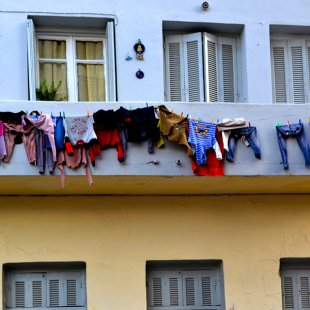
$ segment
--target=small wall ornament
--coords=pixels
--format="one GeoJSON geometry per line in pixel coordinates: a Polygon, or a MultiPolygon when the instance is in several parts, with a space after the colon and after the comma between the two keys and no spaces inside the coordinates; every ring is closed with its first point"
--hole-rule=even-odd
{"type": "Polygon", "coordinates": [[[144,72],[139,69],[136,73],[136,77],[139,79],[143,79],[144,77],[144,72]]]}
{"type": "Polygon", "coordinates": [[[134,49],[136,53],[136,59],[142,61],[144,60],[144,56],[143,54],[145,51],[145,47],[142,43],[140,39],[139,39],[137,43],[134,45],[134,49]]]}

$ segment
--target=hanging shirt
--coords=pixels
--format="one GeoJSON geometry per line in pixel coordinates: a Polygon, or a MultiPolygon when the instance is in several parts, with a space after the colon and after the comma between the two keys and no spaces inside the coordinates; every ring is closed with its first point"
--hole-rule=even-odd
{"type": "Polygon", "coordinates": [[[207,150],[213,148],[216,154],[217,159],[222,159],[222,154],[219,146],[217,142],[215,134],[216,134],[216,125],[211,123],[201,121],[199,122],[195,120],[190,119],[188,122],[189,130],[189,136],[188,141],[192,147],[194,151],[194,155],[196,156],[197,164],[200,165],[204,165],[206,161],[206,154],[207,150]]]}
{"type": "Polygon", "coordinates": [[[65,130],[65,136],[69,138],[70,142],[75,146],[81,146],[88,143],[92,140],[97,138],[93,126],[94,121],[92,116],[81,116],[77,117],[66,117],[65,120],[64,124],[65,130]]]}

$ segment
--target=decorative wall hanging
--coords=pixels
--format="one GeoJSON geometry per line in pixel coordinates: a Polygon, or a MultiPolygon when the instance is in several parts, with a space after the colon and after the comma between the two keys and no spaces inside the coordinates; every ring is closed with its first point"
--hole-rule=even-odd
{"type": "Polygon", "coordinates": [[[145,52],[145,47],[142,43],[140,39],[137,41],[139,42],[134,45],[134,49],[136,53],[136,59],[141,61],[145,60],[144,59],[143,53],[145,52]]]}
{"type": "Polygon", "coordinates": [[[136,77],[139,79],[143,79],[144,77],[144,72],[139,69],[136,73],[136,77]]]}
{"type": "Polygon", "coordinates": [[[132,56],[128,55],[130,54],[128,52],[125,59],[127,61],[131,61],[133,59],[132,56]]]}

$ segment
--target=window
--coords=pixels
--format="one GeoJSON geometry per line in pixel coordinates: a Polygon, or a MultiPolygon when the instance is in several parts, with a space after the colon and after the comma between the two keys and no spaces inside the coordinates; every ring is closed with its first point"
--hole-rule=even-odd
{"type": "Polygon", "coordinates": [[[114,52],[114,43],[113,22],[106,22],[105,28],[93,27],[86,28],[87,30],[80,28],[85,19],[80,18],[78,24],[76,20],[72,27],[60,28],[62,27],[35,27],[33,19],[28,19],[28,50],[29,84],[30,100],[37,100],[35,89],[40,87],[41,83],[44,82],[49,86],[53,85],[58,89],[56,99],[63,101],[111,101],[116,100],[115,95],[115,75],[114,52]]]}
{"type": "Polygon", "coordinates": [[[280,264],[280,270],[282,289],[282,300],[283,310],[289,310],[310,309],[310,259],[281,259],[280,264]]]}
{"type": "Polygon", "coordinates": [[[239,56],[237,52],[238,37],[234,36],[225,37],[223,36],[216,36],[205,32],[201,33],[196,33],[177,35],[165,35],[165,57],[166,79],[166,99],[169,101],[178,101],[197,102],[201,101],[214,102],[238,102],[240,97],[240,84],[238,80],[239,70],[238,60],[239,56]]]}
{"type": "Polygon", "coordinates": [[[85,263],[40,263],[30,264],[4,264],[4,303],[5,309],[33,308],[49,309],[55,307],[60,310],[73,308],[77,310],[82,310],[86,309],[85,267],[85,263]]]}
{"type": "Polygon", "coordinates": [[[273,82],[273,101],[276,103],[304,103],[310,101],[310,89],[309,85],[310,71],[310,39],[302,36],[295,36],[287,38],[274,37],[271,41],[272,74],[273,82]]]}
{"type": "Polygon", "coordinates": [[[155,310],[160,309],[164,310],[175,309],[210,309],[217,310],[224,309],[223,286],[223,279],[221,273],[221,261],[210,261],[170,262],[164,261],[162,262],[147,262],[147,290],[148,310],[155,310]]]}

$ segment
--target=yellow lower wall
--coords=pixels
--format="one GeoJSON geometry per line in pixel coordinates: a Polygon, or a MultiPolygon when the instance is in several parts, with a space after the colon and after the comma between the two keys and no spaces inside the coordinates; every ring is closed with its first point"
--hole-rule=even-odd
{"type": "Polygon", "coordinates": [[[310,216],[309,195],[289,196],[247,196],[155,197],[149,196],[127,197],[102,197],[98,196],[86,197],[1,197],[0,210],[0,243],[1,263],[25,262],[86,261],[86,272],[88,309],[146,310],[145,264],[147,260],[208,259],[223,259],[226,309],[243,310],[281,309],[282,305],[279,271],[279,261],[281,257],[310,257],[310,216]]]}

